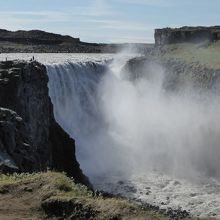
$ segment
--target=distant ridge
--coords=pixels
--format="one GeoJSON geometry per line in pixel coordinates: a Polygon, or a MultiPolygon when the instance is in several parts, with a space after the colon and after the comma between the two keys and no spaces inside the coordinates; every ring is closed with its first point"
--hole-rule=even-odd
{"type": "Polygon", "coordinates": [[[117,52],[125,47],[129,46],[134,47],[141,52],[148,50],[153,45],[149,44],[106,44],[90,43],[82,42],[79,38],[75,38],[67,35],[62,35],[39,30],[35,30],[25,31],[21,30],[15,31],[9,31],[4,29],[0,29],[0,52],[3,53],[17,53],[15,52],[21,53],[60,53],[113,53],[117,52]]]}
{"type": "Polygon", "coordinates": [[[45,52],[55,53],[64,52],[66,53],[71,52],[81,52],[86,53],[97,52],[101,52],[102,49],[100,45],[96,44],[85,43],[81,42],[79,38],[74,38],[70,36],[46,32],[47,31],[35,30],[25,31],[21,30],[15,31],[9,31],[4,29],[0,29],[0,52],[22,52],[26,53],[31,52],[40,52],[38,53],[45,52]]]}
{"type": "Polygon", "coordinates": [[[21,43],[28,44],[51,44],[58,45],[64,43],[79,43],[80,41],[80,39],[78,38],[74,38],[70,36],[65,36],[58,34],[51,33],[39,30],[34,30],[26,31],[20,30],[13,32],[14,31],[9,31],[4,29],[0,29],[0,41],[4,41],[21,43]]]}

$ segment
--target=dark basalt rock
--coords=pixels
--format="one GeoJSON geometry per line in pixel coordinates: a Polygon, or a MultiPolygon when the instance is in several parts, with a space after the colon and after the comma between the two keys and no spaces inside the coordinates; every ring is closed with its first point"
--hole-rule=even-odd
{"type": "Polygon", "coordinates": [[[60,199],[48,199],[44,201],[43,201],[41,205],[43,209],[47,215],[52,217],[54,216],[59,219],[89,219],[97,219],[96,216],[98,212],[92,207],[84,204],[80,202],[75,199],[68,200],[60,199]]]}
{"type": "Polygon", "coordinates": [[[34,171],[37,167],[37,160],[35,156],[32,148],[29,143],[25,130],[25,126],[21,117],[20,117],[14,112],[8,109],[0,108],[0,171],[5,173],[9,173],[21,171],[23,172],[30,171],[34,171]]]}
{"type": "Polygon", "coordinates": [[[220,26],[215,26],[211,27],[190,27],[174,28],[170,28],[156,29],[155,32],[155,42],[156,46],[170,44],[176,43],[197,42],[205,41],[206,40],[212,42],[220,39],[220,26]]]}
{"type": "Polygon", "coordinates": [[[55,121],[53,113],[53,107],[49,96],[47,87],[48,79],[45,66],[37,62],[13,61],[7,61],[5,62],[0,62],[0,106],[11,110],[0,109],[0,166],[0,170],[4,172],[13,171],[27,172],[28,171],[42,171],[48,168],[66,172],[69,176],[73,177],[75,181],[89,185],[88,179],[83,175],[75,156],[75,142],[55,121]],[[5,162],[8,161],[9,165],[5,162]]]}
{"type": "Polygon", "coordinates": [[[129,80],[134,81],[138,80],[144,77],[150,80],[156,76],[151,73],[155,72],[161,72],[164,76],[162,82],[162,86],[165,92],[173,92],[173,91],[181,93],[190,89],[191,88],[195,89],[199,93],[201,91],[209,93],[215,93],[217,94],[220,90],[219,84],[220,82],[220,69],[209,69],[203,66],[198,63],[187,63],[183,61],[177,60],[162,60],[153,58],[145,57],[140,57],[138,58],[134,58],[128,61],[128,62],[124,68],[125,68],[126,75],[124,77],[129,80]]]}

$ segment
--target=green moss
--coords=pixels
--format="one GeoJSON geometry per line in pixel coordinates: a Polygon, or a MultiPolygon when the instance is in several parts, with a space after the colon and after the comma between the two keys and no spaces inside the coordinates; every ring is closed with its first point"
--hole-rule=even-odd
{"type": "Polygon", "coordinates": [[[31,178],[35,178],[40,174],[35,173],[29,174],[31,173],[15,173],[10,175],[8,174],[0,174],[0,185],[9,184],[15,184],[19,182],[21,182],[25,180],[30,180],[31,178]]]}
{"type": "Polygon", "coordinates": [[[27,188],[32,190],[31,193],[35,194],[42,197],[42,201],[48,201],[49,203],[55,201],[63,201],[65,204],[65,201],[71,201],[75,204],[79,204],[82,205],[82,212],[86,210],[93,210],[96,214],[96,219],[110,219],[116,217],[122,217],[126,219],[142,219],[147,216],[154,219],[167,219],[166,217],[152,211],[146,211],[142,209],[142,208],[126,199],[118,197],[107,198],[101,195],[98,195],[94,193],[85,186],[80,184],[75,184],[74,181],[63,173],[49,171],[45,173],[35,173],[31,174],[27,173],[8,175],[0,174],[0,192],[3,188],[4,193],[6,188],[8,192],[12,193],[17,193],[21,190],[27,188]]]}
{"type": "MultiPolygon", "coordinates": [[[[154,210],[145,210],[141,207],[132,202],[127,199],[118,197],[107,198],[101,195],[94,194],[90,189],[83,185],[74,183],[73,179],[66,176],[65,173],[56,172],[52,171],[41,173],[23,173],[19,174],[15,173],[11,175],[0,174],[0,192],[2,187],[11,186],[7,189],[13,188],[13,194],[18,187],[18,191],[24,188],[23,186],[32,188],[34,193],[42,195],[42,201],[48,200],[49,201],[72,201],[76,204],[81,204],[85,211],[88,207],[96,211],[96,219],[111,219],[118,218],[134,220],[137,219],[165,220],[169,218],[154,210]]],[[[204,220],[212,219],[214,218],[204,218],[204,220]]],[[[195,220],[199,218],[197,218],[190,218],[195,220]]]]}

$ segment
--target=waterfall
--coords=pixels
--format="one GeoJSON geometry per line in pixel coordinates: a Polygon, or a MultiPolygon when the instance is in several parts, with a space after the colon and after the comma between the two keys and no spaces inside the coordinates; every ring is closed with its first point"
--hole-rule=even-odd
{"type": "Polygon", "coordinates": [[[49,92],[54,108],[55,118],[59,123],[76,141],[77,156],[83,170],[90,177],[115,173],[122,175],[128,175],[139,172],[146,172],[150,170],[157,170],[174,175],[192,177],[199,175],[220,176],[219,164],[220,150],[219,146],[220,140],[220,119],[218,115],[220,111],[220,104],[218,100],[210,96],[203,95],[199,97],[191,95],[198,92],[187,88],[185,93],[167,92],[164,85],[167,80],[164,70],[161,66],[155,65],[145,70],[147,74],[135,80],[125,77],[127,73],[124,68],[125,63],[116,62],[83,62],[46,65],[49,78],[49,92]]]}
{"type": "MultiPolygon", "coordinates": [[[[92,164],[90,164],[92,155],[96,152],[95,138],[95,133],[101,131],[102,123],[98,102],[97,91],[98,85],[106,70],[106,65],[103,63],[99,63],[87,62],[83,63],[77,62],[79,63],[69,63],[48,65],[47,70],[49,78],[49,92],[54,108],[54,114],[57,121],[69,135],[75,139],[77,145],[76,149],[77,157],[79,158],[81,166],[88,173],[93,172],[88,168],[92,166],[92,164]]],[[[94,155],[94,160],[100,161],[94,155]]]]}

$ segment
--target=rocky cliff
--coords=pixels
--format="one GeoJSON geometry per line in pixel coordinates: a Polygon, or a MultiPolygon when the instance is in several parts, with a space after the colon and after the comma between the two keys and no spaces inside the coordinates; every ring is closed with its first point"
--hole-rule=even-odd
{"type": "Polygon", "coordinates": [[[157,46],[160,45],[170,44],[174,43],[199,42],[207,40],[212,42],[220,39],[220,26],[214,26],[212,27],[189,27],[175,28],[171,28],[155,29],[155,43],[157,46]]]}
{"type": "Polygon", "coordinates": [[[74,140],[70,138],[56,122],[54,118],[52,104],[48,94],[48,86],[47,88],[48,79],[45,66],[37,62],[5,61],[7,62],[0,62],[0,107],[2,107],[0,110],[0,170],[4,172],[11,172],[15,171],[24,172],[45,170],[49,168],[64,171],[78,182],[84,183],[88,185],[88,179],[83,175],[75,156],[75,145],[74,140]]]}
{"type": "Polygon", "coordinates": [[[157,69],[163,73],[165,77],[163,79],[162,86],[164,90],[169,92],[174,90],[177,94],[179,92],[181,93],[185,91],[190,91],[193,87],[199,93],[201,90],[204,94],[206,92],[210,94],[212,93],[216,95],[220,93],[220,69],[214,69],[205,67],[207,66],[202,65],[197,62],[193,62],[189,63],[183,60],[171,59],[163,60],[159,58],[145,57],[141,57],[137,58],[134,58],[129,61],[125,67],[127,73],[126,77],[132,80],[136,80],[144,76],[147,77],[151,77],[152,69],[157,69]]]}

